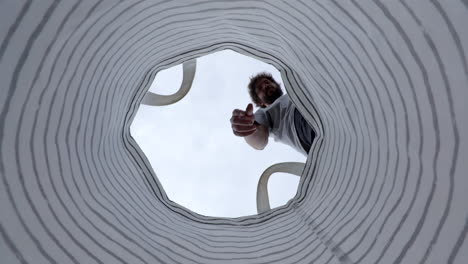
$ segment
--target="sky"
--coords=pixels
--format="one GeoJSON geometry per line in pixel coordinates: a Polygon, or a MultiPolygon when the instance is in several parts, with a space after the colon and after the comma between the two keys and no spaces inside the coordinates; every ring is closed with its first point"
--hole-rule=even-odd
{"type": "MultiPolygon", "coordinates": [[[[187,208],[202,215],[222,217],[238,217],[256,214],[256,192],[258,180],[265,169],[276,163],[294,161],[305,162],[306,157],[288,146],[274,141],[271,137],[266,148],[260,151],[250,147],[243,138],[235,136],[232,132],[230,121],[233,110],[237,108],[244,110],[251,101],[247,89],[249,78],[257,73],[265,71],[271,73],[284,89],[280,74],[273,66],[229,50],[225,50],[198,58],[196,74],[191,89],[185,97],[177,103],[166,106],[151,106],[141,105],[131,126],[131,133],[150,162],[153,169],[170,199],[187,208]]],[[[268,187],[271,208],[282,205],[295,196],[300,178],[292,174],[276,173],[271,176],[268,187]]],[[[148,91],[164,95],[175,93],[180,86],[182,79],[182,64],[159,72],[148,91]]]]}

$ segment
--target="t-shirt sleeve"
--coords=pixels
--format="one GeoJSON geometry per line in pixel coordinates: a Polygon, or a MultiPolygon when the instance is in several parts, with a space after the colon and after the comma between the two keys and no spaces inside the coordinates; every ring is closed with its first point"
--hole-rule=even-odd
{"type": "Polygon", "coordinates": [[[275,134],[279,130],[281,123],[282,116],[284,116],[282,108],[282,104],[289,98],[282,96],[271,105],[265,108],[261,108],[256,111],[254,115],[256,122],[269,128],[269,132],[275,134]]]}
{"type": "Polygon", "coordinates": [[[269,128],[270,130],[272,126],[271,121],[271,120],[268,116],[267,112],[263,109],[258,109],[254,114],[254,116],[255,120],[258,124],[263,125],[269,128]]]}

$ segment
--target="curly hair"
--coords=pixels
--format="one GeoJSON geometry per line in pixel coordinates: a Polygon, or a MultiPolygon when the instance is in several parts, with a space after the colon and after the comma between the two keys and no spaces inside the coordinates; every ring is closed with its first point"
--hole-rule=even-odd
{"type": "Polygon", "coordinates": [[[258,107],[262,107],[261,101],[257,94],[255,88],[257,83],[260,79],[265,78],[274,83],[280,88],[280,84],[276,82],[272,76],[272,74],[265,72],[261,72],[256,75],[251,77],[249,82],[248,87],[249,94],[254,104],[258,107]]]}

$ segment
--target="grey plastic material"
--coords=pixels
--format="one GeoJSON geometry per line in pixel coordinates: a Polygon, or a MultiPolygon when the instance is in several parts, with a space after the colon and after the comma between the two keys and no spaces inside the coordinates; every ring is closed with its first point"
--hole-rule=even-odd
{"type": "Polygon", "coordinates": [[[274,173],[280,172],[292,174],[300,177],[304,168],[305,163],[295,162],[285,162],[283,163],[278,163],[271,166],[266,169],[261,176],[258,183],[257,190],[257,210],[258,214],[270,210],[269,198],[268,193],[268,181],[271,175],[274,173]]]}
{"type": "MultiPolygon", "coordinates": [[[[28,1],[0,1],[0,233],[0,263],[246,263],[379,263],[435,263],[466,264],[468,257],[468,35],[468,1],[203,1],[80,1],[28,1]],[[243,217],[215,217],[198,214],[170,199],[156,173],[158,166],[152,166],[132,136],[130,128],[148,87],[145,77],[152,67],[160,68],[171,62],[181,63],[226,49],[270,63],[280,71],[285,88],[294,103],[317,133],[301,177],[294,205],[243,217]]],[[[239,87],[239,94],[247,92],[244,87],[239,87]]],[[[200,177],[195,170],[189,177],[200,177]]]]}
{"type": "Polygon", "coordinates": [[[160,106],[169,105],[175,103],[179,101],[188,93],[191,88],[194,78],[196,71],[196,59],[183,63],[183,79],[180,87],[178,91],[171,95],[161,95],[150,92],[147,92],[142,102],[142,104],[153,106],[160,106]]]}

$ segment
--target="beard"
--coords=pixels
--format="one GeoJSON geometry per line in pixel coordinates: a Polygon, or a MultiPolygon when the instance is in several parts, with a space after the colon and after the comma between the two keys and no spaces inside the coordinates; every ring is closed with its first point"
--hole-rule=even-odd
{"type": "Polygon", "coordinates": [[[280,87],[276,85],[277,86],[272,87],[268,87],[267,91],[263,99],[266,104],[270,105],[280,97],[284,94],[283,93],[280,87]]]}

